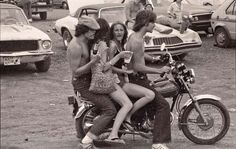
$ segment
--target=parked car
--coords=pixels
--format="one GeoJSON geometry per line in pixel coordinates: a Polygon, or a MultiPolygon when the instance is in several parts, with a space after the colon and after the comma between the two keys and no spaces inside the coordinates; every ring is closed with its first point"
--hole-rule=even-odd
{"type": "MultiPolygon", "coordinates": [[[[210,5],[210,3],[208,3],[207,5],[206,0],[184,0],[182,1],[183,9],[183,15],[189,16],[190,14],[193,18],[192,24],[188,27],[191,29],[195,31],[205,31],[206,33],[210,33],[212,32],[210,20],[211,18],[212,10],[213,10],[218,7],[222,2],[222,0],[218,0],[217,3],[210,5]]],[[[173,1],[174,0],[159,0],[156,2],[154,2],[156,0],[153,0],[154,7],[154,13],[155,11],[157,15],[161,15],[168,16],[167,11],[168,8],[173,1]]]]}
{"type": "Polygon", "coordinates": [[[51,63],[51,58],[49,57],[53,54],[52,50],[51,52],[52,44],[51,40],[47,34],[36,28],[31,25],[28,21],[22,9],[12,4],[8,4],[0,3],[1,12],[0,19],[1,36],[0,41],[0,65],[8,66],[9,65],[17,65],[31,63],[35,63],[36,67],[39,72],[44,72],[48,71],[51,63]]]}
{"type": "MultiPolygon", "coordinates": [[[[97,18],[101,17],[107,20],[109,24],[111,24],[117,21],[125,22],[126,20],[124,8],[123,4],[108,3],[104,4],[98,4],[86,5],[79,8],[75,11],[71,11],[71,15],[65,17],[56,21],[54,30],[62,36],[65,47],[67,49],[68,44],[74,36],[75,30],[75,25],[77,25],[78,17],[85,15],[91,16],[92,17],[97,18]]],[[[180,55],[182,59],[186,54],[188,52],[197,49],[192,47],[197,47],[201,46],[202,42],[197,32],[188,29],[184,34],[180,34],[177,30],[173,29],[172,33],[167,34],[163,34],[155,30],[151,33],[147,33],[146,36],[148,40],[145,40],[145,45],[146,53],[150,54],[155,55],[161,54],[160,47],[163,42],[165,42],[167,47],[172,54],[176,55],[180,55]]],[[[164,26],[156,24],[160,28],[170,28],[165,26],[164,26]]],[[[130,29],[128,33],[132,32],[130,29]]],[[[70,9],[70,4],[69,7],[70,9]]]]}
{"type": "MultiPolygon", "coordinates": [[[[53,1],[51,0],[31,0],[32,6],[31,4],[32,13],[33,15],[37,15],[39,14],[41,20],[46,20],[47,18],[47,13],[48,11],[52,11],[53,9],[53,1]]],[[[13,1],[17,4],[16,5],[22,8],[23,8],[21,0],[11,0],[13,1]]]]}
{"type": "Polygon", "coordinates": [[[53,5],[56,6],[57,6],[64,9],[68,9],[68,4],[67,0],[53,0],[53,5]]]}
{"type": "Polygon", "coordinates": [[[236,0],[226,0],[218,9],[213,12],[211,19],[211,24],[214,32],[214,36],[216,44],[220,47],[227,47],[234,43],[236,39],[236,0]]]}

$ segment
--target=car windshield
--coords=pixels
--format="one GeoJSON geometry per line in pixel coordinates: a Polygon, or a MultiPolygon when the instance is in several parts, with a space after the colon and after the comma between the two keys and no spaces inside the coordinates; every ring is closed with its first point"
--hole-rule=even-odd
{"type": "Polygon", "coordinates": [[[215,6],[220,5],[226,0],[185,0],[182,2],[194,5],[198,5],[203,6],[203,5],[208,6],[215,6]]]}
{"type": "Polygon", "coordinates": [[[100,17],[106,19],[109,24],[119,21],[124,23],[126,20],[124,9],[124,7],[114,7],[110,8],[105,8],[101,9],[100,13],[100,17]]]}
{"type": "Polygon", "coordinates": [[[24,15],[20,9],[10,9],[12,8],[8,9],[10,8],[4,9],[6,8],[1,8],[0,11],[0,24],[3,25],[21,24],[28,24],[28,23],[25,16],[24,15]]]}

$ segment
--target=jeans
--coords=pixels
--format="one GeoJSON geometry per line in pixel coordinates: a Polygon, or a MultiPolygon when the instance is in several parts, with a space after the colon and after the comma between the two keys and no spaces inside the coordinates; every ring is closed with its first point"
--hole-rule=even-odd
{"type": "Polygon", "coordinates": [[[154,105],[156,107],[156,111],[154,123],[153,139],[153,143],[167,143],[171,141],[171,137],[170,118],[170,108],[169,104],[162,95],[157,92],[153,87],[149,85],[151,81],[147,78],[146,74],[142,74],[138,73],[139,74],[131,74],[129,75],[129,79],[130,83],[134,83],[152,90],[155,94],[155,99],[151,102],[153,102],[152,105],[154,105]]]}
{"type": "Polygon", "coordinates": [[[109,96],[110,95],[104,94],[96,94],[89,91],[90,84],[91,80],[91,74],[85,74],[81,76],[76,78],[73,78],[72,80],[72,84],[74,88],[74,90],[80,92],[81,96],[92,102],[101,112],[101,116],[94,121],[93,125],[90,130],[90,133],[95,134],[93,135],[99,136],[106,127],[116,115],[117,112],[115,107],[112,101],[109,96]]]}
{"type": "Polygon", "coordinates": [[[27,17],[27,19],[32,19],[32,10],[31,5],[32,5],[30,0],[28,1],[23,1],[22,3],[24,12],[27,17]]]}

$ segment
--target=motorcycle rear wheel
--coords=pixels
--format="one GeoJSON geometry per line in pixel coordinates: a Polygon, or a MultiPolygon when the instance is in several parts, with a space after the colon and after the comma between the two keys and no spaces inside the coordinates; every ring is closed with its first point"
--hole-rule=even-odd
{"type": "Polygon", "coordinates": [[[89,130],[93,124],[93,120],[94,120],[96,116],[95,114],[97,113],[93,112],[97,109],[94,107],[93,107],[89,109],[84,112],[83,113],[79,118],[75,119],[75,125],[77,136],[77,138],[82,139],[86,134],[89,130]]]}
{"type": "Polygon", "coordinates": [[[203,99],[198,101],[200,108],[208,123],[207,125],[204,124],[202,119],[199,114],[196,110],[193,104],[192,104],[185,109],[183,113],[181,123],[182,121],[182,127],[181,127],[184,134],[188,139],[197,144],[201,144],[206,145],[213,144],[223,138],[226,134],[229,128],[230,124],[230,119],[229,114],[226,108],[223,104],[218,101],[210,99],[203,99]]]}
{"type": "MultiPolygon", "coordinates": [[[[75,120],[75,125],[77,136],[77,138],[82,139],[86,134],[92,126],[94,122],[94,120],[100,116],[99,109],[98,111],[96,107],[91,107],[91,108],[85,111],[80,117],[75,120]]],[[[112,126],[113,123],[110,123],[112,124],[108,126],[109,130],[108,129],[104,130],[104,132],[99,136],[99,140],[103,140],[108,137],[108,136],[110,133],[112,126]]],[[[118,135],[120,137],[124,134],[119,132],[118,135]]]]}

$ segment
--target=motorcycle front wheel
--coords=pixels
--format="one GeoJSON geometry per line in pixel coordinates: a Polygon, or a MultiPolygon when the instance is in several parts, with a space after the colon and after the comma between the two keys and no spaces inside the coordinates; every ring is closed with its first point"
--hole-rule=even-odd
{"type": "Polygon", "coordinates": [[[210,99],[200,99],[202,100],[198,100],[199,106],[204,116],[207,121],[207,124],[205,124],[201,117],[195,108],[194,104],[193,103],[187,107],[184,111],[182,115],[181,122],[181,127],[184,134],[188,139],[197,144],[203,144],[207,145],[209,144],[213,144],[223,138],[226,134],[229,128],[230,124],[230,119],[229,114],[226,108],[223,104],[218,101],[210,99]]]}

